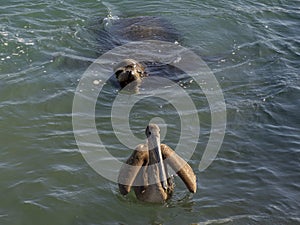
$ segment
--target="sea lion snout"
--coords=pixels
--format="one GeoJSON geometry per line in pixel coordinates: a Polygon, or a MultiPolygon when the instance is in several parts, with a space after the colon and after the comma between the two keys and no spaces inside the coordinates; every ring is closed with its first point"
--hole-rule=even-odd
{"type": "Polygon", "coordinates": [[[126,59],[122,61],[115,66],[114,71],[116,77],[120,84],[122,88],[126,86],[127,84],[136,80],[140,80],[142,77],[146,76],[145,67],[140,63],[132,59],[126,59]]]}

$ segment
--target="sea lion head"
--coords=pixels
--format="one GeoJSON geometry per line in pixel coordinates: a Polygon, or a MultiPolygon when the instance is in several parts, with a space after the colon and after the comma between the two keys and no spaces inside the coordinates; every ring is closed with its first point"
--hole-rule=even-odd
{"type": "Polygon", "coordinates": [[[124,87],[131,82],[141,80],[141,78],[147,75],[145,71],[145,67],[140,63],[132,59],[126,59],[122,61],[115,66],[114,71],[116,77],[119,82],[121,87],[123,88],[124,87]]]}

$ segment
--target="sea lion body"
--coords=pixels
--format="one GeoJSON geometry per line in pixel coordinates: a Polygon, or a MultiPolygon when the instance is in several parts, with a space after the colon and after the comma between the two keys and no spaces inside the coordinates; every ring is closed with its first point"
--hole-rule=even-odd
{"type": "MultiPolygon", "coordinates": [[[[114,41],[116,45],[120,45],[125,44],[129,42],[136,41],[155,40],[172,42],[175,43],[179,41],[180,37],[179,32],[175,28],[169,21],[161,17],[145,16],[140,17],[126,18],[112,20],[110,25],[106,29],[110,36],[114,41]]],[[[136,80],[138,85],[143,77],[147,76],[146,68],[145,66],[147,62],[139,62],[133,59],[126,59],[118,63],[114,68],[115,75],[122,89],[128,84],[136,80]]],[[[151,62],[153,66],[157,62],[151,62]]]]}
{"type": "Polygon", "coordinates": [[[112,25],[108,28],[108,32],[122,44],[132,41],[155,40],[174,42],[179,41],[180,37],[179,32],[175,28],[169,21],[165,19],[160,17],[148,16],[139,16],[141,17],[125,18],[119,19],[112,21],[112,25]]]}

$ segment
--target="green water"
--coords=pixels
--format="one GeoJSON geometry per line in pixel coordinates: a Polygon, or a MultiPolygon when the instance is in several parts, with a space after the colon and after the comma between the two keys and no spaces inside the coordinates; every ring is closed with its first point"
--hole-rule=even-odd
{"type": "MultiPolygon", "coordinates": [[[[249,1],[136,1],[96,1],[92,0],[72,1],[13,1],[1,3],[0,10],[0,156],[0,224],[10,225],[55,224],[241,224],[300,224],[300,124],[299,109],[300,84],[299,80],[300,68],[300,2],[295,0],[249,1]],[[196,103],[201,125],[201,130],[195,153],[189,162],[198,177],[198,192],[190,196],[180,180],[176,178],[176,188],[172,200],[164,205],[145,204],[137,201],[132,193],[127,199],[119,195],[117,185],[96,173],[83,158],[77,147],[72,128],[72,106],[75,90],[83,73],[93,61],[104,53],[105,46],[101,46],[97,33],[101,19],[109,16],[128,17],[145,15],[166,17],[180,31],[182,38],[181,44],[201,56],[213,72],[223,92],[226,104],[227,122],[225,137],[217,157],[210,166],[201,173],[197,168],[210,134],[210,109],[203,94],[197,85],[189,85],[187,89],[196,103]]],[[[134,107],[131,115],[133,132],[143,139],[144,124],[159,114],[171,126],[164,141],[174,148],[178,140],[178,125],[179,117],[175,110],[162,101],[148,99],[145,105],[140,102],[134,107]]],[[[103,141],[114,156],[124,159],[132,152],[117,141],[110,124],[108,97],[106,102],[99,101],[96,108],[96,124],[103,141]]],[[[116,95],[116,87],[108,86],[111,91],[116,95]]]]}

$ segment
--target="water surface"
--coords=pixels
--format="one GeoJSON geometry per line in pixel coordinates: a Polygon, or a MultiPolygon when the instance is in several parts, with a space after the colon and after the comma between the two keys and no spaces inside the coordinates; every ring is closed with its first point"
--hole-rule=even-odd
{"type": "MultiPolygon", "coordinates": [[[[0,125],[1,159],[0,191],[1,195],[0,212],[0,224],[198,224],[299,224],[300,175],[300,120],[299,116],[300,96],[299,72],[300,58],[299,23],[300,19],[299,2],[295,0],[249,1],[136,1],[97,1],[93,0],[71,1],[20,1],[1,3],[0,10],[0,125]],[[181,45],[188,47],[204,59],[214,73],[223,91],[227,109],[227,128],[223,144],[216,159],[209,168],[200,173],[197,168],[210,134],[210,108],[199,86],[191,84],[187,88],[197,106],[201,125],[201,131],[196,150],[190,162],[198,177],[198,193],[189,195],[180,180],[176,179],[177,186],[172,200],[163,206],[138,202],[132,194],[126,199],[118,194],[117,185],[98,175],[85,161],[77,148],[72,129],[72,103],[75,91],[82,74],[94,60],[107,50],[103,43],[111,42],[98,36],[103,18],[146,16],[163,16],[175,25],[182,35],[181,45]]],[[[158,115],[166,120],[169,126],[165,141],[174,148],[178,140],[178,114],[168,103],[157,99],[148,99],[145,103],[138,103],[131,113],[133,131],[142,139],[145,122],[158,115]],[[149,113],[144,117],[145,111],[149,113]]],[[[111,129],[109,114],[109,99],[97,103],[96,123],[99,133],[112,154],[120,159],[125,159],[130,153],[130,149],[123,149],[111,129]]],[[[110,90],[117,94],[115,86],[109,86],[110,90]]]]}

